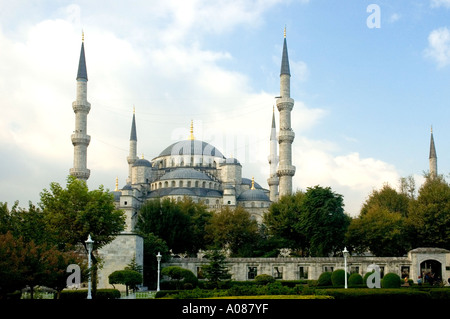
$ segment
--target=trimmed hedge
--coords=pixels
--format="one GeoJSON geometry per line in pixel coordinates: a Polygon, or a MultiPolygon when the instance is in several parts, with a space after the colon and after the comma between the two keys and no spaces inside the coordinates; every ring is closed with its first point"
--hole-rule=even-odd
{"type": "Polygon", "coordinates": [[[424,291],[413,290],[407,289],[386,289],[382,288],[378,289],[363,288],[349,289],[322,289],[314,291],[318,295],[326,295],[334,297],[337,300],[349,300],[353,299],[364,300],[380,300],[384,299],[395,300],[425,300],[431,298],[430,294],[424,291]]]}
{"type": "Polygon", "coordinates": [[[358,273],[354,273],[350,275],[348,279],[348,286],[351,287],[355,287],[362,286],[363,284],[363,277],[358,273]]]}
{"type": "Polygon", "coordinates": [[[402,282],[400,276],[394,273],[387,273],[381,280],[381,287],[384,288],[398,288],[401,286],[402,282]]]}
{"type": "Polygon", "coordinates": [[[330,272],[323,272],[319,277],[317,283],[318,286],[331,286],[332,284],[332,279],[331,281],[332,273],[330,272]]]}
{"type": "MultiPolygon", "coordinates": [[[[86,299],[88,291],[84,289],[80,290],[65,290],[61,291],[60,298],[60,299],[67,300],[77,300],[86,299]]],[[[121,298],[120,297],[120,291],[116,289],[97,289],[97,291],[95,297],[96,300],[117,299],[121,298]]],[[[56,295],[55,293],[55,297],[56,299],[56,295]]]]}
{"type": "Polygon", "coordinates": [[[337,269],[332,272],[331,279],[332,285],[335,287],[343,287],[345,284],[345,273],[344,269],[337,269]]]}

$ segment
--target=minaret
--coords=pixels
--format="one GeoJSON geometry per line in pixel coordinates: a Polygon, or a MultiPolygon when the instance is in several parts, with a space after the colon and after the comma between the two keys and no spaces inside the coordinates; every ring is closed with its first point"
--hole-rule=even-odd
{"type": "Polygon", "coordinates": [[[291,112],[294,105],[294,101],[290,96],[290,72],[285,29],[284,32],[284,40],[280,76],[280,97],[277,98],[276,102],[277,108],[280,113],[280,124],[278,141],[279,143],[279,161],[277,173],[279,180],[279,196],[290,195],[292,192],[292,177],[295,173],[295,166],[292,165],[292,145],[295,135],[291,127],[291,112]]]}
{"type": "Polygon", "coordinates": [[[90,171],[87,167],[87,148],[90,142],[90,137],[87,133],[87,116],[90,110],[91,106],[87,99],[87,83],[88,79],[87,74],[84,47],[84,32],[82,38],[82,42],[77,77],[76,79],[77,83],[77,98],[72,104],[75,115],[75,130],[71,137],[72,143],[74,147],[74,151],[73,168],[70,169],[70,175],[74,176],[79,179],[86,181],[90,175],[90,171]]]}
{"type": "Polygon", "coordinates": [[[133,113],[131,129],[130,137],[129,156],[128,155],[127,160],[129,167],[129,172],[127,180],[127,184],[131,184],[132,178],[132,167],[136,160],[138,160],[137,153],[137,135],[136,131],[135,114],[135,110],[133,106],[133,113]]]}
{"type": "Polygon", "coordinates": [[[279,179],[277,175],[278,156],[277,151],[277,147],[278,141],[276,136],[275,113],[274,108],[273,110],[272,125],[271,129],[270,142],[270,154],[268,159],[270,166],[270,174],[268,180],[270,199],[272,202],[276,202],[278,199],[278,191],[279,179]]]}
{"type": "Polygon", "coordinates": [[[437,176],[437,158],[434,140],[433,135],[433,131],[431,127],[430,151],[429,156],[430,176],[432,178],[436,178],[437,176]]]}

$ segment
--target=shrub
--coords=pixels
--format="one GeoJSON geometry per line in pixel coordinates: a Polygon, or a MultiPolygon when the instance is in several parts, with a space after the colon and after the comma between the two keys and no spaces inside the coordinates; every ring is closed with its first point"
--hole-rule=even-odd
{"type": "Polygon", "coordinates": [[[382,278],[381,283],[382,288],[398,288],[401,286],[402,282],[400,276],[394,273],[388,273],[382,278]]]}
{"type": "Polygon", "coordinates": [[[189,283],[193,286],[191,287],[196,287],[198,283],[198,278],[194,275],[192,271],[176,266],[170,266],[162,269],[161,274],[162,272],[162,275],[170,277],[171,279],[176,281],[177,290],[178,289],[179,289],[185,284],[189,283]]]}
{"type": "Polygon", "coordinates": [[[354,287],[361,286],[363,283],[363,277],[358,273],[352,273],[348,279],[348,286],[350,287],[354,287]]]}
{"type": "Polygon", "coordinates": [[[332,284],[331,278],[332,274],[331,272],[324,272],[319,276],[317,284],[319,286],[331,286],[332,284]]]}
{"type": "Polygon", "coordinates": [[[259,274],[261,275],[257,275],[254,280],[255,282],[256,283],[260,285],[267,285],[267,284],[275,282],[275,280],[272,276],[265,274],[259,274]]]}
{"type": "Polygon", "coordinates": [[[333,286],[336,287],[344,286],[345,284],[345,271],[342,269],[338,269],[334,271],[333,270],[331,277],[331,281],[333,286]]]}

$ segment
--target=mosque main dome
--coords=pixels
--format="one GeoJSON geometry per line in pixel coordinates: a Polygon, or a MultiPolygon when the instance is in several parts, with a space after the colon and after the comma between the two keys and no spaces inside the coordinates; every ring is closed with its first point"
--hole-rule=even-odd
{"type": "Polygon", "coordinates": [[[183,155],[204,155],[208,156],[219,157],[225,159],[224,155],[214,146],[206,142],[199,140],[183,140],[172,144],[166,148],[160,153],[158,157],[166,156],[183,155]]]}

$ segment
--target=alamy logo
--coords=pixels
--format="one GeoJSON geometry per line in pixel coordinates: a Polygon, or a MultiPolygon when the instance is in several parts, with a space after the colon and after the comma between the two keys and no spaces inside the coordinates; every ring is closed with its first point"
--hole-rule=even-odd
{"type": "Polygon", "coordinates": [[[81,283],[81,273],[80,266],[76,264],[71,264],[67,267],[66,272],[71,273],[68,277],[66,281],[66,286],[72,288],[79,288],[81,283]]]}
{"type": "Polygon", "coordinates": [[[381,281],[380,268],[379,266],[375,264],[372,264],[368,266],[367,271],[369,272],[374,271],[368,277],[366,283],[367,281],[367,287],[370,288],[381,288],[381,281]]]}
{"type": "Polygon", "coordinates": [[[367,13],[371,13],[368,17],[366,21],[367,27],[371,29],[374,28],[381,28],[381,10],[379,5],[375,4],[371,4],[367,6],[367,13]]]}

